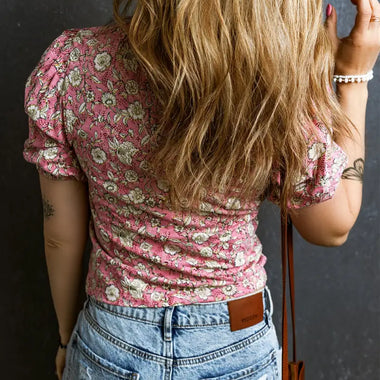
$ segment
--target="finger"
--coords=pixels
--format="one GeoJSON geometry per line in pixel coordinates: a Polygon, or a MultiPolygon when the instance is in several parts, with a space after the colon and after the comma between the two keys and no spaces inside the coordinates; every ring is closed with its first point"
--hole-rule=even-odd
{"type": "Polygon", "coordinates": [[[329,36],[334,45],[337,46],[339,38],[338,39],[337,32],[337,14],[335,9],[332,5],[332,11],[330,15],[326,17],[325,24],[326,29],[329,36]]]}
{"type": "Polygon", "coordinates": [[[378,16],[378,14],[380,7],[380,3],[376,0],[370,0],[370,5],[372,9],[372,14],[374,14],[378,16]]]}
{"type": "Polygon", "coordinates": [[[356,3],[357,9],[357,13],[355,21],[355,24],[353,29],[352,32],[359,33],[364,33],[368,30],[370,19],[372,15],[372,9],[371,5],[370,0],[357,0],[356,3]]]}
{"type": "MultiPolygon", "coordinates": [[[[372,9],[372,16],[375,16],[380,17],[380,3],[376,0],[370,0],[371,5],[372,9]]],[[[379,29],[380,23],[378,22],[370,22],[369,25],[369,30],[377,32],[379,32],[378,37],[379,39],[380,37],[380,27],[379,29]]]]}

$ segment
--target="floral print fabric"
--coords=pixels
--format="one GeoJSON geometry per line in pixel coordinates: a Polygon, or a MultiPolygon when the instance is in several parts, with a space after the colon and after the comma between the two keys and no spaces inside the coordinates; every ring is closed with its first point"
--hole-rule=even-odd
{"type": "MultiPolygon", "coordinates": [[[[208,194],[197,213],[173,212],[165,203],[169,190],[168,183],[150,170],[149,161],[152,133],[157,125],[159,108],[145,73],[130,49],[125,33],[113,25],[66,30],[51,43],[27,80],[25,92],[25,108],[29,122],[29,136],[24,144],[23,155],[26,161],[35,164],[38,171],[52,179],[61,180],[73,179],[84,182],[88,186],[91,215],[89,230],[92,246],[86,283],[86,292],[102,302],[125,306],[155,307],[232,299],[260,291],[264,288],[267,280],[265,269],[266,257],[256,233],[259,198],[243,204],[237,196],[223,197],[217,194],[208,194]]],[[[346,155],[321,129],[320,141],[309,141],[309,153],[305,166],[305,173],[289,206],[295,208],[323,201],[332,197],[347,161],[346,155]]],[[[274,191],[267,197],[274,202],[278,202],[279,176],[274,170],[273,177],[274,191]]]]}
{"type": "MultiPolygon", "coordinates": [[[[340,181],[342,173],[348,162],[348,158],[344,151],[333,141],[326,127],[314,118],[315,134],[311,134],[309,130],[305,129],[304,134],[308,144],[308,152],[305,161],[304,171],[298,180],[294,188],[293,196],[288,202],[288,208],[294,209],[312,205],[330,199],[333,195],[340,181]]],[[[279,205],[281,186],[281,176],[279,171],[274,170],[272,177],[271,190],[268,196],[269,200],[279,205]]]]}

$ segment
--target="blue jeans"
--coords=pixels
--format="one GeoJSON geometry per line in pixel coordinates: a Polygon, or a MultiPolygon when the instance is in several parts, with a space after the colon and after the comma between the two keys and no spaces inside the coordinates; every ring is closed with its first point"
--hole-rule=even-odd
{"type": "Polygon", "coordinates": [[[238,379],[253,380],[281,380],[281,358],[282,352],[272,320],[273,304],[269,289],[267,286],[262,293],[264,304],[264,320],[250,327],[235,331],[230,330],[228,307],[226,301],[155,308],[123,307],[100,302],[88,296],[79,315],[67,347],[66,362],[62,380],[111,380],[122,379],[145,380],[230,380],[238,379]]]}

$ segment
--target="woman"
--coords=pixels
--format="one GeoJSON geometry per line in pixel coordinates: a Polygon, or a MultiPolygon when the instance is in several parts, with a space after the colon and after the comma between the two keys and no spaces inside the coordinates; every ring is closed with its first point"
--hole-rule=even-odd
{"type": "Polygon", "coordinates": [[[60,343],[56,358],[58,379],[280,379],[281,349],[272,320],[273,307],[264,266],[266,259],[256,234],[259,203],[266,198],[289,210],[293,223],[304,238],[315,245],[336,246],[344,243],[359,213],[362,196],[362,175],[364,159],[365,112],[368,95],[367,81],[356,83],[337,82],[336,93],[332,90],[332,75],[366,74],[374,67],[380,48],[380,3],[375,0],[351,0],[359,12],[350,36],[339,40],[336,34],[337,13],[329,4],[327,21],[323,24],[322,0],[242,1],[140,0],[131,19],[126,16],[132,2],[114,1],[115,22],[106,26],[65,30],[47,49],[26,83],[25,109],[29,116],[29,136],[24,145],[24,158],[38,168],[43,199],[45,250],[52,294],[59,325],[60,343]],[[87,299],[82,306],[79,299],[83,253],[89,232],[92,246],[86,282],[87,299]]]}

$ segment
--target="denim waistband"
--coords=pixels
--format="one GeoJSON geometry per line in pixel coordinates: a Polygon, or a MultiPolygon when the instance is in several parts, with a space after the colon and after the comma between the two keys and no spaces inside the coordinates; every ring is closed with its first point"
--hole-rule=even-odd
{"type": "MultiPolygon", "coordinates": [[[[196,303],[184,305],[177,305],[161,307],[136,307],[122,306],[105,303],[95,299],[94,297],[88,295],[84,306],[90,308],[94,307],[102,310],[120,318],[127,318],[158,325],[163,325],[168,317],[172,318],[173,326],[180,327],[203,326],[219,324],[229,324],[228,300],[206,303],[196,303]]],[[[261,291],[263,299],[264,313],[264,318],[272,317],[273,311],[273,302],[269,288],[267,286],[261,291]]]]}

